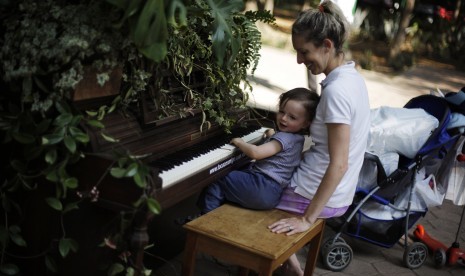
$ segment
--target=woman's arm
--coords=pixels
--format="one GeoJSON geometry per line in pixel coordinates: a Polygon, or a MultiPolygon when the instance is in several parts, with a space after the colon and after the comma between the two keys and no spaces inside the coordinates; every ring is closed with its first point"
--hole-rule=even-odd
{"type": "Polygon", "coordinates": [[[317,219],[319,215],[327,203],[342,179],[348,168],[348,157],[350,138],[350,126],[343,124],[327,124],[328,136],[328,147],[330,159],[328,167],[315,195],[312,199],[303,217],[294,217],[282,219],[270,225],[269,228],[272,232],[279,233],[285,233],[290,235],[308,230],[317,219]]]}
{"type": "Polygon", "coordinates": [[[330,159],[329,165],[317,190],[315,195],[312,200],[305,213],[304,218],[308,223],[313,224],[316,220],[323,209],[336,189],[348,168],[348,158],[350,138],[350,126],[345,124],[327,124],[328,136],[328,147],[330,159]]]}

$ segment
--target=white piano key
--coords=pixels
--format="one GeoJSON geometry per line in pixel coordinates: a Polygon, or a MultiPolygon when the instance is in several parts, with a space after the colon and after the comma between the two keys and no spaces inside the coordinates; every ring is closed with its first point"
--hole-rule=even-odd
{"type": "MultiPolygon", "coordinates": [[[[194,158],[192,160],[183,163],[169,170],[161,172],[159,175],[162,180],[162,187],[165,188],[192,175],[201,170],[206,169],[210,166],[214,165],[227,158],[233,156],[237,149],[236,147],[230,144],[226,144],[221,147],[194,158]]],[[[256,143],[260,141],[263,137],[263,133],[268,128],[261,128],[257,130],[240,138],[249,143],[256,143]]]]}

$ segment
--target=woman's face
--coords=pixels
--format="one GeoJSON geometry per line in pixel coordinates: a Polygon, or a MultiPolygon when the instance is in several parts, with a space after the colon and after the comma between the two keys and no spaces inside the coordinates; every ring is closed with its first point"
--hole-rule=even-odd
{"type": "Polygon", "coordinates": [[[303,64],[310,70],[312,74],[317,75],[323,73],[327,75],[328,71],[329,55],[328,47],[324,44],[320,47],[316,47],[313,42],[306,41],[302,36],[293,35],[292,40],[293,46],[296,51],[297,55],[297,64],[303,64]]]}
{"type": "Polygon", "coordinates": [[[291,100],[287,100],[283,105],[279,107],[279,110],[276,117],[277,125],[278,129],[283,132],[295,133],[299,132],[303,129],[307,128],[310,124],[307,118],[307,112],[303,105],[299,101],[291,100]]]}

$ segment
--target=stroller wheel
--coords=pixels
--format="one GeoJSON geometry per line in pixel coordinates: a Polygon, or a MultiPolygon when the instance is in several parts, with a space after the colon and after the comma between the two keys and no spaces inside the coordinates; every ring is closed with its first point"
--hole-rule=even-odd
{"type": "Polygon", "coordinates": [[[438,268],[442,268],[446,263],[446,259],[447,259],[445,250],[441,248],[440,248],[434,252],[434,259],[435,267],[438,268]]]}
{"type": "Polygon", "coordinates": [[[406,248],[404,252],[403,261],[406,266],[407,267],[411,269],[416,269],[422,266],[426,259],[428,254],[428,249],[426,245],[420,242],[414,242],[406,248]]]}
{"type": "Polygon", "coordinates": [[[330,244],[325,248],[323,248],[323,263],[329,270],[337,272],[344,270],[350,263],[352,259],[353,255],[352,249],[349,245],[344,242],[339,242],[337,241],[331,244],[330,244]]]}
{"type": "MultiPolygon", "coordinates": [[[[328,237],[322,241],[320,248],[320,254],[321,258],[325,258],[325,249],[326,249],[333,243],[334,239],[334,237],[328,237]]],[[[338,238],[337,238],[336,242],[339,242],[346,243],[344,239],[340,237],[338,238]]]]}

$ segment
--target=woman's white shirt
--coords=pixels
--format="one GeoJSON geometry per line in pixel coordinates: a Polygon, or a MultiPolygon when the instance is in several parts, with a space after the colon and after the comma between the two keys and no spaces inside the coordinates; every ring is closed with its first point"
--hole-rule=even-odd
{"type": "Polygon", "coordinates": [[[326,123],[338,123],[350,125],[350,137],[348,169],[326,206],[334,209],[351,205],[355,191],[366,148],[370,124],[370,111],[368,94],[364,79],[356,70],[354,62],[348,62],[330,72],[321,84],[322,90],[320,102],[317,108],[316,115],[311,125],[310,132],[314,145],[306,152],[296,171],[293,175],[291,186],[296,187],[295,192],[307,198],[312,199],[325,173],[329,163],[327,128],[326,123]]]}

